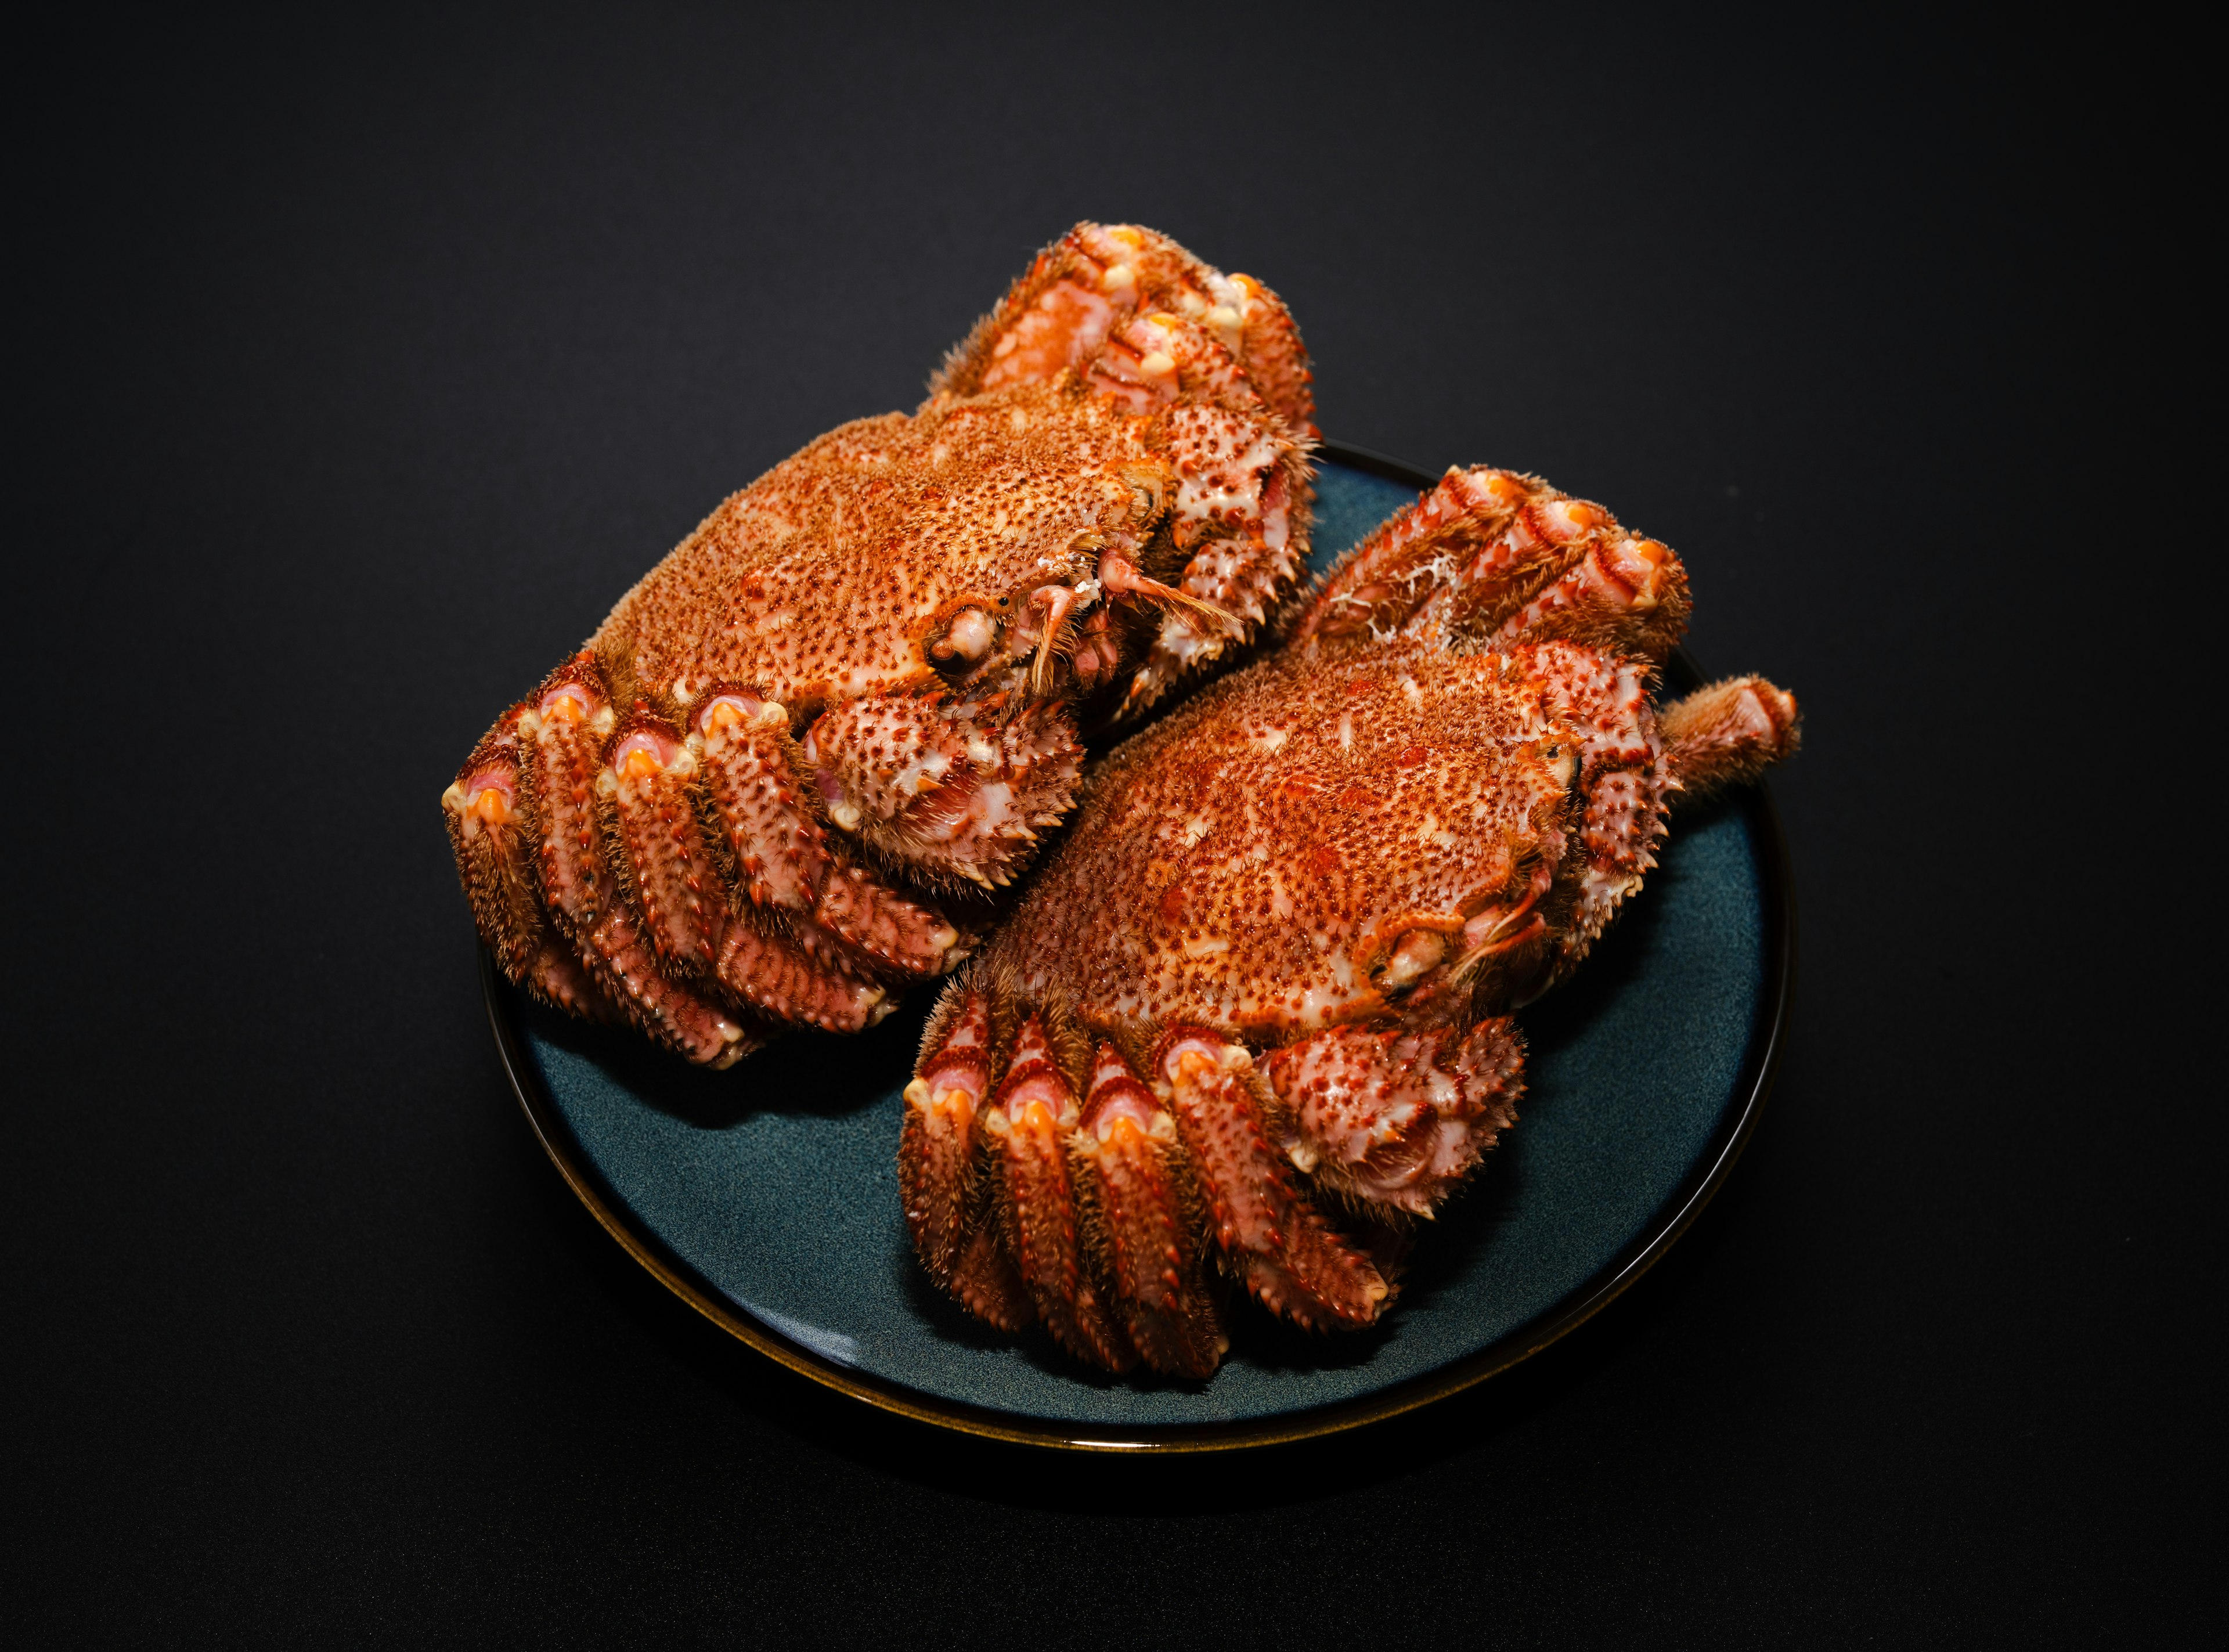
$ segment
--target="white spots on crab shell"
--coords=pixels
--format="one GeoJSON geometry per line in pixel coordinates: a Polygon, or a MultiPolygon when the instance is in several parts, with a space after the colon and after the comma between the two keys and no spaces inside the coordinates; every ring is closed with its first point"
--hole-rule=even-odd
{"type": "Polygon", "coordinates": [[[1301,993],[1298,1009],[1288,1017],[1294,1031],[1314,1031],[1347,1018],[1359,1004],[1375,999],[1376,995],[1366,981],[1359,982],[1353,964],[1344,951],[1333,951],[1326,960],[1329,979],[1310,984],[1301,993]]]}
{"type": "Polygon", "coordinates": [[[951,759],[944,751],[934,747],[924,747],[918,750],[914,760],[900,767],[891,777],[890,785],[901,795],[922,793],[931,790],[941,781],[952,767],[951,759]]]}
{"type": "Polygon", "coordinates": [[[1020,811],[1016,807],[1014,787],[1001,779],[982,785],[972,794],[966,814],[955,816],[944,832],[947,838],[958,836],[963,829],[970,829],[993,836],[1020,820],[1020,811]]]}
{"type": "Polygon", "coordinates": [[[1192,470],[1181,474],[1173,503],[1172,515],[1184,523],[1202,524],[1228,517],[1251,518],[1259,513],[1262,474],[1275,464],[1279,452],[1278,440],[1269,427],[1256,426],[1243,447],[1229,434],[1218,434],[1209,445],[1208,457],[1192,470]]]}
{"type": "Polygon", "coordinates": [[[1550,828],[1576,801],[1549,770],[1558,752],[1579,749],[1580,731],[1542,704],[1542,682],[1530,662],[1401,642],[1390,657],[1297,649],[1265,661],[1179,710],[1102,768],[1095,805],[998,943],[999,952],[1089,1006],[1094,1021],[1195,1019],[1204,1025],[1257,1030],[1271,1042],[1378,1013],[1384,1006],[1386,943],[1416,929],[1451,935],[1524,869],[1564,862],[1563,832],[1550,828]],[[1186,742],[1179,762],[1164,761],[1169,739],[1186,742]]]}
{"type": "Polygon", "coordinates": [[[1205,325],[1214,329],[1234,356],[1241,354],[1243,340],[1243,326],[1251,315],[1256,287],[1250,278],[1211,270],[1205,279],[1213,302],[1199,318],[1205,325]]]}

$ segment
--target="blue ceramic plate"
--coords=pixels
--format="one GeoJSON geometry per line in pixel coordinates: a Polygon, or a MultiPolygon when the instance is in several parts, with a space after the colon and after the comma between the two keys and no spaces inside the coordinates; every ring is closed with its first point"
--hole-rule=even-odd
{"type": "MultiPolygon", "coordinates": [[[[530,1003],[483,961],[491,1019],[518,1098],[554,1162],[605,1227],[668,1286],[741,1339],[804,1374],[872,1404],[946,1426],[1017,1440],[1083,1448],[1201,1450],[1258,1443],[1347,1428],[1426,1403],[1505,1369],[1555,1340],[1616,1296],[1676,1238],[1726,1175],[1757,1118],[1776,1065],[1791,981],[1793,918],[1783,850],[1768,798],[1759,791],[1679,821],[1648,887],[1571,981],[1524,1012],[1530,1083],[1520,1121],[1416,1248],[1396,1310],[1370,1332],[1320,1338],[1290,1331],[1249,1304],[1235,1304],[1229,1360],[1206,1384],[1095,1378],[1036,1335],[1013,1342],[969,1320],[918,1273],[903,1223],[894,1169],[902,1096],[932,990],[863,1037],[791,1036],[724,1074],[689,1069],[635,1036],[588,1028],[530,1003]]],[[[1320,454],[1316,543],[1322,567],[1430,481],[1409,467],[1332,443],[1320,454]]],[[[1693,667],[1675,658],[1673,687],[1693,667]]]]}

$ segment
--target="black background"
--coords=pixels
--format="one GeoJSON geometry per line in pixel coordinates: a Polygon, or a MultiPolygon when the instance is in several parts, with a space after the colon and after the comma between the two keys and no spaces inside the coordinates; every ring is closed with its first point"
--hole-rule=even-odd
{"type": "Polygon", "coordinates": [[[1038,9],[768,19],[716,9],[88,23],[16,61],[9,584],[14,687],[5,1131],[7,1622],[35,1643],[885,1638],[910,1645],[1023,1628],[1047,1644],[1898,1642],[2109,1639],[2186,1625],[2221,1534],[2211,1494],[2219,1088],[2182,1084],[2167,1057],[2207,981],[2162,963],[2218,876],[2202,785],[2219,715],[2179,697],[2150,631],[2210,603],[2207,472],[2167,474],[2184,224],[2155,202],[2182,140],[2170,100],[2105,78],[2094,46],[1878,15],[1853,24],[1596,12],[1038,9]],[[524,1128],[491,1048],[435,797],[489,717],[589,630],[617,593],[723,494],[838,421],[896,407],[1037,247],[1080,216],[1140,219],[1280,288],[1313,346],[1326,431],[1432,466],[1481,460],[1537,469],[1681,549],[1699,601],[1690,646],[1708,668],[1765,671],[1803,698],[1808,749],[1775,782],[1797,868],[1802,961],[1790,1052],[1763,1128],[1730,1185],[1670,1257],[1610,1312],[1526,1368],[1406,1420],[1318,1444],[1202,1461],[1078,1461],[939,1436],[816,1390],[701,1323],[593,1225],[524,1128]]]}

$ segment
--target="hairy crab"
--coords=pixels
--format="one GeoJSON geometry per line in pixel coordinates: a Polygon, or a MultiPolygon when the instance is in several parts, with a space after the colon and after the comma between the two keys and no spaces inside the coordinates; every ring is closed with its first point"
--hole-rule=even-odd
{"type": "Polygon", "coordinates": [[[1653,864],[1670,800],[1751,777],[1795,746],[1795,701],[1759,678],[1734,678],[1659,709],[1651,691],[1690,609],[1684,569],[1670,550],[1531,477],[1485,468],[1455,472],[1359,544],[1289,621],[1279,649],[1209,688],[1103,759],[1064,843],[1036,874],[1018,910],[937,1006],[905,1102],[898,1167],[905,1212],[921,1263],[975,1315],[1012,1332],[1035,1321],[1091,1364],[1205,1377],[1228,1349],[1219,1300],[1233,1280],[1273,1311],[1310,1327],[1359,1327],[1386,1310],[1402,1236],[1442,1203],[1516,1114],[1524,1051],[1512,1013],[1571,972],[1653,864]]]}
{"type": "Polygon", "coordinates": [[[920,410],[854,421],[817,440],[728,500],[623,597],[582,649],[496,721],[442,795],[446,825],[479,933],[513,982],[580,1015],[629,1021],[695,1062],[725,1066],[786,1023],[854,1031],[888,1012],[893,986],[945,971],[966,951],[965,902],[1008,883],[1072,803],[1086,727],[1131,719],[1256,632],[1295,582],[1307,549],[1312,403],[1306,357],[1284,305],[1258,281],[1223,274],[1150,230],[1084,223],[1047,249],[945,363],[920,410]]]}

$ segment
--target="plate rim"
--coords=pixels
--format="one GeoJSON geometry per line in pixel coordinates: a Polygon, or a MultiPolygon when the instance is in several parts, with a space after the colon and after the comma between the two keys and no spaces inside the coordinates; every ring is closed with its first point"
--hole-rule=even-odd
{"type": "MultiPolygon", "coordinates": [[[[659,1282],[723,1330],[793,1372],[862,1403],[936,1427],[1011,1443],[1102,1453],[1183,1453],[1238,1450],[1288,1443],[1356,1429],[1448,1398],[1522,1363],[1578,1328],[1631,1288],[1684,1234],[1724,1184],[1757,1128],[1784,1054],[1794,993],[1797,942],[1793,877],[1784,833],[1766,784],[1738,794],[1763,874],[1764,988],[1736,1086],[1740,1105],[1730,1109],[1676,1192],[1614,1258],[1545,1314],[1444,1367],[1409,1378],[1370,1395],[1273,1416],[1190,1424],[1091,1425],[1035,1417],[937,1397],[826,1359],[742,1308],[671,1248],[595,1168],[534,1068],[511,1009],[511,993],[486,947],[479,948],[484,1002],[505,1076],[536,1138],[572,1192],[610,1236],[659,1282]]],[[[1436,480],[1429,472],[1369,448],[1324,439],[1314,451],[1340,465],[1423,491],[1436,480]]],[[[1708,680],[1682,647],[1671,661],[1698,682],[1708,680]]]]}

